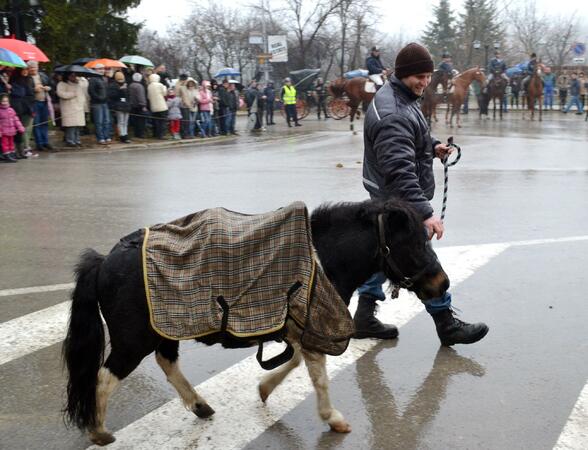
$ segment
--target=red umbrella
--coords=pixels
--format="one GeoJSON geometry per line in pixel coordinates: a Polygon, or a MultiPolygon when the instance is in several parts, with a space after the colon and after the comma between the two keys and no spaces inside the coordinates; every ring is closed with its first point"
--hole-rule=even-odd
{"type": "Polygon", "coordinates": [[[0,47],[11,51],[15,53],[19,56],[26,61],[32,60],[40,62],[50,62],[49,58],[36,46],[27,42],[15,39],[2,38],[4,39],[0,39],[0,47]]]}

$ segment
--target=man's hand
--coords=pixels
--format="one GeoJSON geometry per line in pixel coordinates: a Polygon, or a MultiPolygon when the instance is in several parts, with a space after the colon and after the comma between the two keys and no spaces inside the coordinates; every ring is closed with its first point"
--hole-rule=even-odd
{"type": "Polygon", "coordinates": [[[437,234],[437,240],[441,239],[443,235],[444,231],[444,225],[440,218],[435,216],[433,216],[423,221],[426,228],[429,240],[432,240],[433,235],[437,234]]]}
{"type": "Polygon", "coordinates": [[[443,159],[446,155],[452,154],[455,149],[455,148],[448,145],[449,144],[440,143],[435,146],[435,156],[439,158],[439,159],[443,159]]]}

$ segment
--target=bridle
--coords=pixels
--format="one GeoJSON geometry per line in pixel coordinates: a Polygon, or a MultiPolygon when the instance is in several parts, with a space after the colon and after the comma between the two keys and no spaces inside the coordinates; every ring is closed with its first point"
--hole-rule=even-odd
{"type": "Polygon", "coordinates": [[[400,280],[397,284],[404,289],[408,289],[415,285],[413,284],[425,275],[431,266],[436,263],[436,259],[428,263],[420,270],[415,274],[409,277],[405,276],[392,259],[390,248],[386,245],[385,235],[384,214],[378,214],[378,251],[383,257],[388,267],[396,278],[400,280]]]}

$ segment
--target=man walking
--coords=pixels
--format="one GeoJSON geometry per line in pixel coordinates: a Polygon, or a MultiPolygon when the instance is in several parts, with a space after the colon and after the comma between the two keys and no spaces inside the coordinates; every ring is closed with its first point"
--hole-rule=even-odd
{"type": "MultiPolygon", "coordinates": [[[[416,43],[410,43],[398,53],[395,66],[395,73],[375,96],[366,114],[364,129],[364,153],[363,182],[371,197],[384,200],[395,196],[411,204],[422,217],[424,229],[430,239],[436,234],[438,239],[442,238],[444,230],[443,222],[434,213],[430,201],[433,197],[435,186],[433,170],[433,160],[435,156],[442,158],[453,150],[448,146],[432,138],[426,121],[420,109],[419,100],[430,81],[434,66],[433,61],[427,49],[416,43]]],[[[489,328],[483,323],[469,324],[455,318],[451,306],[451,294],[447,291],[442,297],[423,300],[426,309],[433,318],[442,345],[449,346],[459,343],[466,344],[477,342],[487,334],[489,328]]],[[[376,301],[386,299],[381,285],[387,279],[382,272],[371,277],[359,290],[360,295],[357,312],[354,317],[357,338],[371,337],[389,339],[397,337],[398,331],[395,326],[381,323],[374,315],[376,301]]]]}
{"type": "Polygon", "coordinates": [[[575,113],[579,115],[583,114],[583,106],[580,100],[580,95],[581,87],[580,82],[577,77],[577,75],[575,72],[571,74],[571,78],[569,91],[570,95],[570,99],[564,110],[562,112],[567,114],[574,104],[577,108],[577,112],[575,113]]]}
{"type": "Polygon", "coordinates": [[[321,111],[324,115],[324,120],[327,120],[329,117],[327,113],[326,103],[327,93],[327,89],[323,79],[319,77],[316,82],[314,90],[317,102],[317,117],[319,121],[321,118],[321,111]]]}

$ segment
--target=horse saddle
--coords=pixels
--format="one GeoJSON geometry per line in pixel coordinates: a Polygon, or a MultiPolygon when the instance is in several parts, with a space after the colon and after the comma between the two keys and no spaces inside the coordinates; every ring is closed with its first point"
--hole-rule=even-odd
{"type": "Polygon", "coordinates": [[[375,93],[377,89],[376,86],[376,85],[373,81],[367,80],[365,83],[364,87],[364,91],[367,93],[375,93]]]}
{"type": "Polygon", "coordinates": [[[197,338],[214,333],[227,333],[248,342],[262,341],[263,335],[281,333],[289,316],[303,331],[301,344],[306,348],[337,356],[344,352],[354,331],[353,322],[345,304],[324,273],[312,244],[310,222],[306,206],[301,202],[297,202],[273,212],[256,215],[248,215],[219,208],[203,210],[165,224],[159,224],[145,229],[142,253],[145,289],[152,326],[159,335],[176,340],[197,338]]]}

